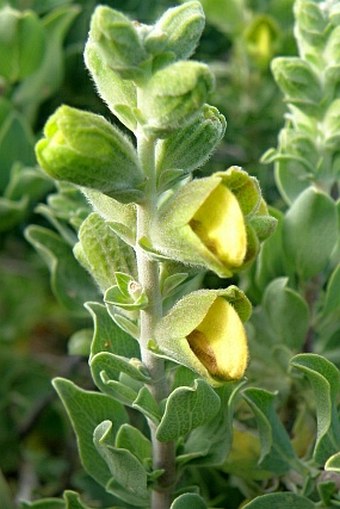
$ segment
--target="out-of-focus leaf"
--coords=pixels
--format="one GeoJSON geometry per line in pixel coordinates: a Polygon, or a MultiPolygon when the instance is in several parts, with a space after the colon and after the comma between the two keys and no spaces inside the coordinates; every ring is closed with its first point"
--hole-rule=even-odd
{"type": "Polygon", "coordinates": [[[32,225],[26,229],[25,235],[27,239],[36,249],[43,258],[47,264],[51,273],[51,285],[54,293],[58,299],[70,312],[83,316],[85,311],[83,307],[84,302],[88,300],[94,300],[98,295],[89,275],[82,269],[73,256],[70,246],[54,232],[46,228],[32,225]]]}
{"type": "Polygon", "coordinates": [[[268,285],[265,291],[263,299],[263,307],[266,313],[271,327],[277,340],[293,350],[300,351],[305,340],[309,324],[309,314],[308,305],[300,294],[287,286],[288,278],[283,277],[274,280],[268,285]]]}
{"type": "Polygon", "coordinates": [[[170,507],[170,509],[207,509],[207,506],[203,499],[198,494],[192,493],[185,493],[176,498],[173,502],[170,507]]]}
{"type": "Polygon", "coordinates": [[[85,469],[97,482],[105,487],[111,477],[110,472],[106,464],[98,452],[93,442],[93,434],[97,426],[106,419],[110,419],[113,423],[113,433],[115,434],[121,425],[128,421],[127,413],[122,405],[106,395],[89,391],[84,391],[68,380],[60,378],[55,378],[53,384],[61,399],[69,416],[73,427],[76,434],[80,457],[83,465],[85,469]]]}
{"type": "Polygon", "coordinates": [[[14,163],[19,160],[23,164],[30,166],[35,164],[34,148],[34,139],[33,134],[29,125],[21,114],[12,109],[0,123],[0,191],[4,191],[10,179],[10,175],[11,169],[14,163]]]}
{"type": "Polygon", "coordinates": [[[11,495],[9,487],[5,480],[5,479],[0,469],[0,496],[1,502],[3,505],[2,509],[15,509],[15,505],[11,495]]]}
{"type": "Polygon", "coordinates": [[[324,269],[328,261],[335,246],[338,233],[338,224],[337,213],[335,203],[329,196],[313,187],[310,187],[300,195],[286,214],[283,225],[283,245],[286,257],[294,264],[295,270],[300,277],[304,279],[311,278],[324,269]]]}
{"type": "Polygon", "coordinates": [[[22,110],[27,118],[33,120],[39,105],[53,94],[59,87],[62,81],[64,72],[63,51],[62,46],[64,38],[71,23],[79,12],[79,7],[74,5],[68,6],[64,5],[48,14],[43,20],[43,24],[47,34],[47,43],[43,60],[37,71],[26,78],[17,88],[13,96],[14,103],[22,110]]]}
{"type": "Polygon", "coordinates": [[[25,216],[27,211],[28,203],[28,198],[24,196],[18,201],[13,201],[6,198],[0,197],[0,231],[8,231],[21,222],[25,216]]]}
{"type": "Polygon", "coordinates": [[[323,315],[327,315],[335,312],[340,309],[340,263],[335,269],[329,279],[327,287],[324,307],[322,313],[323,315]]]}
{"type": "Polygon", "coordinates": [[[299,495],[289,492],[291,493],[273,493],[260,496],[243,506],[243,509],[300,509],[315,509],[315,504],[311,500],[299,495]]]}
{"type": "Polygon", "coordinates": [[[326,471],[331,471],[340,472],[340,452],[336,453],[330,457],[328,459],[326,462],[324,467],[326,471]]]}
{"type": "Polygon", "coordinates": [[[20,503],[20,509],[66,509],[65,507],[65,503],[63,500],[55,498],[45,498],[47,499],[43,499],[33,502],[26,502],[24,501],[20,503]]]}
{"type": "Polygon", "coordinates": [[[340,373],[336,366],[323,357],[316,354],[299,354],[291,359],[291,366],[297,369],[305,374],[311,384],[315,399],[315,405],[317,420],[317,432],[316,441],[314,446],[313,457],[318,463],[323,464],[330,456],[338,451],[340,446],[340,426],[336,404],[340,388],[340,373]]]}
{"type": "Polygon", "coordinates": [[[250,387],[243,390],[243,395],[245,399],[251,407],[257,421],[259,434],[261,445],[261,454],[259,462],[261,466],[279,474],[286,472],[293,467],[299,471],[303,468],[298,461],[287,433],[275,410],[275,404],[276,394],[263,389],[250,387]]]}

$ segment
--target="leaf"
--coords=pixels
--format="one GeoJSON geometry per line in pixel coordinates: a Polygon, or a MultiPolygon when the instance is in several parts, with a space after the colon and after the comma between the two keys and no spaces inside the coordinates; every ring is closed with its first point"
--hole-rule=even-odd
{"type": "Polygon", "coordinates": [[[188,464],[198,466],[221,465],[225,460],[231,448],[233,437],[233,422],[236,402],[239,396],[240,391],[246,382],[244,380],[240,383],[231,383],[225,384],[220,388],[216,389],[216,392],[220,398],[221,402],[220,408],[218,412],[212,420],[194,429],[189,435],[184,447],[184,453],[177,457],[177,461],[179,465],[184,465],[188,464]]]}
{"type": "Polygon", "coordinates": [[[68,414],[77,437],[79,452],[82,464],[87,472],[100,484],[105,487],[111,477],[108,467],[98,452],[93,443],[93,435],[94,431],[99,424],[105,420],[109,419],[113,424],[112,432],[116,433],[121,425],[128,421],[128,417],[124,407],[109,396],[94,392],[82,390],[70,381],[60,378],[53,379],[53,384],[63,403],[68,414]]]}
{"type": "Polygon", "coordinates": [[[70,25],[79,12],[79,6],[71,5],[73,6],[63,6],[50,12],[43,20],[44,27],[47,34],[47,43],[43,60],[37,71],[32,74],[19,84],[13,96],[14,102],[18,107],[29,119],[33,119],[36,113],[38,106],[55,92],[59,87],[62,81],[64,72],[63,54],[63,50],[62,46],[65,35],[70,25]]]}
{"type": "MultiPolygon", "coordinates": [[[[123,488],[119,496],[123,500],[134,505],[145,507],[149,502],[149,494],[147,488],[147,474],[145,469],[141,462],[128,450],[115,447],[113,443],[112,430],[112,423],[106,419],[96,427],[94,434],[94,443],[96,448],[106,463],[113,477],[114,484],[123,488]]],[[[110,491],[110,481],[107,485],[107,490],[110,491]]],[[[113,489],[113,493],[116,491],[113,489]]]]}
{"type": "Polygon", "coordinates": [[[305,61],[298,57],[277,57],[272,62],[272,72],[277,83],[285,95],[286,100],[298,105],[303,109],[307,106],[311,105],[318,107],[319,103],[322,99],[322,88],[318,77],[308,62],[305,61]]]}
{"type": "Polygon", "coordinates": [[[134,253],[131,247],[126,245],[112,230],[102,217],[96,213],[91,213],[83,222],[78,233],[79,241],[74,247],[74,253],[77,259],[92,276],[100,288],[103,293],[110,287],[116,283],[115,274],[116,271],[123,271],[134,274],[136,270],[134,253]]]}
{"type": "Polygon", "coordinates": [[[309,325],[309,311],[307,303],[300,294],[287,286],[288,278],[283,277],[274,280],[266,288],[263,299],[263,307],[268,318],[269,323],[274,332],[273,337],[277,338],[277,341],[282,343],[293,350],[300,351],[304,343],[309,325]]]}
{"type": "Polygon", "coordinates": [[[296,368],[304,373],[310,382],[315,398],[315,406],[317,418],[317,435],[313,453],[313,457],[319,464],[323,464],[330,456],[338,451],[340,446],[340,425],[337,411],[336,402],[339,394],[340,384],[340,373],[336,366],[326,359],[316,354],[299,354],[292,358],[290,363],[292,367],[296,368]]]}
{"type": "Polygon", "coordinates": [[[198,494],[192,493],[185,493],[176,498],[173,502],[170,507],[170,509],[207,509],[207,506],[208,507],[203,499],[198,494]]]}
{"type": "Polygon", "coordinates": [[[167,441],[174,440],[185,435],[195,428],[212,420],[219,410],[220,406],[220,399],[216,393],[206,381],[199,379],[195,379],[193,387],[178,387],[171,393],[167,400],[164,413],[156,432],[157,439],[161,441],[167,441]]]}
{"type": "Polygon", "coordinates": [[[95,300],[98,295],[90,277],[77,262],[72,253],[70,246],[54,232],[46,228],[33,225],[27,228],[25,232],[26,239],[31,243],[43,258],[47,264],[51,273],[51,286],[54,293],[58,299],[69,311],[83,317],[84,313],[83,305],[86,300],[95,300]]]}
{"type": "Polygon", "coordinates": [[[11,169],[14,163],[19,160],[23,164],[29,166],[35,164],[34,148],[34,137],[30,126],[23,116],[13,109],[8,109],[4,118],[1,118],[0,129],[0,190],[3,191],[9,182],[11,169]]]}
{"type": "Polygon", "coordinates": [[[96,302],[88,302],[84,305],[90,313],[92,317],[94,325],[94,331],[93,340],[91,346],[91,358],[101,352],[108,352],[130,358],[134,357],[138,358],[140,354],[138,342],[119,327],[116,324],[109,315],[105,306],[96,302]]]}
{"type": "Polygon", "coordinates": [[[159,406],[150,392],[146,386],[145,386],[140,389],[137,397],[133,403],[132,407],[140,411],[144,415],[156,424],[158,425],[161,417],[161,412],[159,406]]]}
{"type": "Polygon", "coordinates": [[[27,212],[28,208],[28,201],[27,197],[23,196],[19,201],[13,201],[6,198],[0,197],[0,231],[8,231],[12,229],[16,225],[20,223],[24,218],[27,212]]]}
{"type": "Polygon", "coordinates": [[[140,430],[134,427],[129,424],[123,424],[120,428],[116,436],[116,446],[119,448],[126,449],[132,452],[133,455],[139,459],[142,463],[146,464],[150,462],[152,457],[152,446],[150,440],[146,437],[143,434],[140,430]]]}
{"type": "Polygon", "coordinates": [[[324,469],[327,471],[331,471],[340,472],[340,452],[338,452],[333,455],[329,457],[324,466],[324,469]]]}
{"type": "Polygon", "coordinates": [[[340,301],[339,297],[340,293],[340,263],[335,269],[331,275],[329,279],[326,292],[325,301],[324,307],[322,313],[323,315],[327,315],[335,312],[340,309],[340,301]]]}
{"type": "Polygon", "coordinates": [[[263,389],[250,387],[243,390],[243,396],[253,410],[257,422],[261,447],[261,455],[258,463],[263,467],[269,469],[278,474],[286,473],[291,467],[301,472],[302,468],[295,454],[288,435],[275,410],[275,404],[276,394],[263,389]]]}
{"type": "Polygon", "coordinates": [[[12,498],[10,490],[8,485],[3,475],[1,469],[0,471],[0,498],[2,505],[3,503],[2,509],[15,509],[15,504],[12,498]]]}
{"type": "Polygon", "coordinates": [[[82,502],[81,502],[79,494],[75,492],[70,490],[66,490],[63,495],[66,505],[65,509],[91,509],[86,505],[82,502]]]}
{"type": "Polygon", "coordinates": [[[24,501],[20,502],[20,509],[66,509],[64,501],[60,499],[54,498],[46,498],[44,499],[38,500],[34,502],[26,502],[24,501]]]}
{"type": "Polygon", "coordinates": [[[290,492],[288,493],[272,493],[260,496],[243,506],[243,509],[294,509],[315,509],[315,504],[310,500],[302,496],[290,492]]]}
{"type": "Polygon", "coordinates": [[[334,201],[326,194],[313,187],[309,187],[300,195],[286,214],[283,225],[283,245],[286,257],[294,264],[297,274],[304,280],[308,279],[323,271],[329,259],[334,248],[338,234],[337,215],[336,207],[334,201]]]}

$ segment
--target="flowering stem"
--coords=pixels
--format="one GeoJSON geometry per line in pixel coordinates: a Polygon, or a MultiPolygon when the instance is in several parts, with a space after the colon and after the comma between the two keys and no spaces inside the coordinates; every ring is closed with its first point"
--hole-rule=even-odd
{"type": "MultiPolygon", "coordinates": [[[[138,240],[144,237],[149,237],[149,230],[156,212],[156,189],[154,155],[155,142],[141,135],[136,137],[140,161],[147,179],[145,201],[137,207],[137,239],[136,250],[138,273],[139,280],[148,298],[148,307],[140,312],[140,344],[142,361],[149,371],[153,381],[149,386],[150,391],[158,403],[169,395],[169,391],[165,375],[164,361],[153,354],[148,348],[148,341],[153,338],[155,326],[162,316],[162,302],[159,278],[159,266],[157,261],[151,260],[144,250],[138,244],[138,240]]],[[[175,447],[173,442],[161,442],[157,440],[155,433],[155,424],[149,420],[149,425],[153,450],[153,469],[164,469],[164,474],[159,478],[158,483],[152,493],[151,509],[168,509],[171,501],[171,493],[175,480],[175,447]]]]}

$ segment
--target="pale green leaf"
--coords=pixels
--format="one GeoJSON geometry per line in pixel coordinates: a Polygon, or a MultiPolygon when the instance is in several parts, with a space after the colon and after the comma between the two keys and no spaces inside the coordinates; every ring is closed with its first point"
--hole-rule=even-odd
{"type": "Polygon", "coordinates": [[[275,406],[276,394],[263,389],[250,387],[243,390],[243,396],[253,410],[257,422],[261,447],[261,456],[259,461],[262,467],[272,469],[273,472],[282,473],[286,472],[292,467],[301,471],[302,467],[298,462],[288,435],[275,410],[275,406]]]}
{"type": "Polygon", "coordinates": [[[91,314],[94,324],[94,334],[91,349],[91,358],[101,352],[109,352],[118,355],[130,358],[132,357],[139,358],[139,347],[137,341],[117,326],[108,313],[105,306],[96,302],[86,302],[86,308],[91,314]]]}
{"type": "Polygon", "coordinates": [[[116,436],[116,445],[118,448],[127,449],[143,463],[149,463],[152,456],[152,446],[150,440],[138,429],[134,427],[129,424],[123,424],[120,428],[116,436]]]}
{"type": "Polygon", "coordinates": [[[243,509],[300,509],[315,509],[315,504],[311,500],[299,495],[289,492],[291,493],[273,493],[260,496],[243,506],[243,509]]]}
{"type": "Polygon", "coordinates": [[[76,434],[81,461],[86,471],[100,484],[104,486],[108,483],[111,477],[109,469],[97,450],[93,443],[93,435],[94,431],[99,424],[105,420],[109,419],[113,424],[113,433],[116,433],[121,425],[128,421],[128,416],[123,406],[110,397],[106,395],[94,392],[82,390],[70,381],[61,378],[57,378],[52,382],[64,405],[76,434]]]}
{"type": "Polygon", "coordinates": [[[28,227],[25,233],[27,239],[35,248],[43,258],[47,264],[51,273],[51,286],[54,293],[58,299],[69,311],[84,317],[84,310],[83,305],[86,300],[94,300],[99,297],[90,277],[77,262],[74,257],[70,246],[54,232],[44,227],[31,225],[33,226],[28,227]]]}
{"type": "Polygon", "coordinates": [[[208,383],[198,378],[194,383],[193,387],[178,387],[171,393],[167,400],[164,414],[157,429],[156,435],[159,441],[169,441],[184,436],[195,428],[212,420],[216,415],[220,407],[220,399],[216,393],[208,383]]]}
{"type": "Polygon", "coordinates": [[[308,279],[314,276],[325,268],[328,261],[335,246],[338,233],[337,214],[335,203],[330,197],[316,188],[310,187],[299,196],[287,213],[284,220],[283,229],[283,244],[285,253],[288,259],[294,264],[297,274],[304,279],[308,279]]]}
{"type": "Polygon", "coordinates": [[[323,464],[330,456],[338,451],[340,446],[340,426],[336,404],[339,393],[340,385],[340,373],[336,366],[326,359],[316,354],[299,354],[291,359],[291,366],[304,373],[310,382],[314,395],[317,420],[317,434],[313,454],[314,459],[319,463],[323,464]]]}
{"type": "Polygon", "coordinates": [[[207,506],[203,499],[198,494],[192,493],[185,493],[176,498],[173,502],[170,507],[170,509],[207,509],[207,506]]]}
{"type": "Polygon", "coordinates": [[[288,278],[283,277],[274,280],[268,285],[265,291],[263,299],[263,307],[268,318],[269,323],[273,331],[273,336],[279,342],[296,351],[300,351],[304,343],[309,325],[309,311],[307,303],[299,293],[287,286],[288,278]]]}
{"type": "Polygon", "coordinates": [[[145,386],[140,389],[137,397],[133,403],[132,407],[140,411],[144,415],[151,420],[156,424],[158,424],[160,420],[161,416],[161,411],[157,403],[147,387],[145,386]]]}
{"type": "MultiPolygon", "coordinates": [[[[96,448],[106,463],[111,473],[114,482],[126,490],[119,495],[125,502],[144,507],[148,505],[149,497],[147,486],[147,474],[144,467],[137,457],[132,454],[129,450],[118,448],[114,446],[114,438],[112,435],[112,422],[105,420],[96,427],[93,440],[96,448]]],[[[106,486],[109,488],[110,484],[106,486]]]]}

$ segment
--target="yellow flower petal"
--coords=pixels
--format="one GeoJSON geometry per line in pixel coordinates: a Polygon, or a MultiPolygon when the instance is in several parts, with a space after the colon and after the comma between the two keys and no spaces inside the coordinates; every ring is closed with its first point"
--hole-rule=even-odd
{"type": "Polygon", "coordinates": [[[235,309],[222,297],[217,297],[203,320],[187,337],[190,347],[197,357],[213,376],[217,377],[224,380],[235,380],[242,377],[246,368],[248,360],[248,354],[247,339],[244,327],[235,309]]]}
{"type": "Polygon", "coordinates": [[[222,183],[213,190],[205,201],[196,212],[189,223],[191,228],[210,252],[211,252],[225,265],[231,267],[238,267],[242,265],[246,254],[247,246],[247,237],[245,223],[241,209],[237,200],[233,193],[226,187],[222,183]]]}

